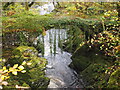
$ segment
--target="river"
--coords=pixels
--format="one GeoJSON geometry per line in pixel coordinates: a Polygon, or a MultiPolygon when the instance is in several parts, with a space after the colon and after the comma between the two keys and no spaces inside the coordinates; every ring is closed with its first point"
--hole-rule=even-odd
{"type": "Polygon", "coordinates": [[[50,82],[48,88],[74,88],[79,87],[77,88],[82,88],[82,86],[80,82],[80,79],[78,79],[77,74],[74,70],[69,67],[69,65],[72,61],[71,58],[71,54],[62,50],[63,49],[59,47],[62,40],[66,40],[67,38],[67,30],[65,29],[51,29],[46,31],[46,35],[44,37],[40,35],[38,38],[40,42],[43,42],[44,53],[43,57],[47,59],[48,63],[46,67],[47,67],[46,74],[46,76],[50,78],[50,82]]]}

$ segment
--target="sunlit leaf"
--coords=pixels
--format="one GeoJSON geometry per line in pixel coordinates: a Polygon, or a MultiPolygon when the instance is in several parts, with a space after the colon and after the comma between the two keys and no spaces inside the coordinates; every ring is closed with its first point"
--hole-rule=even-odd
{"type": "Polygon", "coordinates": [[[21,64],[18,68],[19,70],[23,70],[24,68],[21,64]]]}
{"type": "Polygon", "coordinates": [[[6,70],[6,66],[5,67],[4,65],[3,70],[6,70]]]}
{"type": "Polygon", "coordinates": [[[33,63],[27,63],[27,65],[31,65],[33,63]]]}
{"type": "Polygon", "coordinates": [[[13,71],[12,74],[17,75],[17,71],[13,71]]]}
{"type": "Polygon", "coordinates": [[[44,37],[46,35],[46,31],[43,31],[42,34],[44,37]]]}
{"type": "Polygon", "coordinates": [[[24,70],[20,72],[24,73],[27,72],[25,71],[27,70],[24,70]]]}
{"type": "Polygon", "coordinates": [[[10,66],[9,71],[13,71],[15,69],[11,67],[10,66]]]}
{"type": "Polygon", "coordinates": [[[0,80],[2,80],[6,79],[5,78],[4,74],[3,76],[2,74],[0,78],[2,79],[0,80]]]}
{"type": "Polygon", "coordinates": [[[5,73],[9,71],[7,70],[2,71],[5,73]]]}
{"type": "Polygon", "coordinates": [[[3,69],[0,69],[0,73],[4,72],[3,71],[3,69]]]}
{"type": "Polygon", "coordinates": [[[2,60],[3,59],[0,59],[0,63],[2,60]]]}
{"type": "Polygon", "coordinates": [[[25,65],[26,63],[26,61],[23,61],[22,65],[25,65]]]}
{"type": "Polygon", "coordinates": [[[18,64],[16,64],[12,67],[15,68],[19,67],[18,66],[18,64]]]}

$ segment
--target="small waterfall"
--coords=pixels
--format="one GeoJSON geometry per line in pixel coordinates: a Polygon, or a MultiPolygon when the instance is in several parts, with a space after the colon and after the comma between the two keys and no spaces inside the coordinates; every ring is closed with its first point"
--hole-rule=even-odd
{"type": "Polygon", "coordinates": [[[79,80],[76,75],[74,70],[72,70],[69,66],[69,65],[72,61],[70,57],[71,57],[71,54],[67,52],[63,51],[62,46],[62,42],[60,41],[67,39],[67,30],[63,29],[51,29],[46,31],[46,35],[44,37],[41,35],[38,37],[39,41],[40,41],[45,44],[43,44],[44,50],[44,56],[48,61],[48,65],[46,66],[47,68],[46,72],[46,76],[50,78],[50,82],[48,88],[68,88],[70,87],[75,88],[77,87],[82,88],[82,86],[79,81],[79,80]]]}
{"type": "Polygon", "coordinates": [[[55,8],[54,4],[52,3],[54,2],[48,2],[48,4],[44,4],[43,6],[38,6],[37,9],[39,10],[40,14],[41,15],[50,14],[55,8]]]}

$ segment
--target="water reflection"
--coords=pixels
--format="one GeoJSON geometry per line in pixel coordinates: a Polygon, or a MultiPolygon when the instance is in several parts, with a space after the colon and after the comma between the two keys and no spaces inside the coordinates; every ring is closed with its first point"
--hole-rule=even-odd
{"type": "Polygon", "coordinates": [[[70,53],[63,51],[62,46],[62,40],[68,39],[67,38],[67,30],[63,29],[52,29],[47,31],[46,32],[46,36],[44,36],[44,37],[40,35],[38,38],[39,38],[39,41],[43,43],[44,51],[43,55],[48,61],[48,65],[46,66],[47,68],[46,72],[46,76],[50,78],[50,83],[48,87],[50,88],[54,88],[69,87],[81,87],[81,86],[78,79],[75,75],[74,72],[76,72],[67,66],[71,63],[72,60],[70,59],[71,55],[70,53]]]}

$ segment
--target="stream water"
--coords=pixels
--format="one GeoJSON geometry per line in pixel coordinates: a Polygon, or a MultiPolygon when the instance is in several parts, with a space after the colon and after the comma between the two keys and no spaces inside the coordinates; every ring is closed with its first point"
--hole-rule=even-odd
{"type": "MultiPolygon", "coordinates": [[[[41,15],[50,14],[55,8],[54,4],[52,3],[54,2],[48,2],[48,3],[41,6],[37,6],[38,11],[39,9],[39,14],[41,15]]],[[[55,1],[54,3],[56,4],[55,1]]]]}
{"type": "Polygon", "coordinates": [[[38,38],[40,42],[41,42],[45,43],[43,44],[44,52],[43,56],[48,60],[47,68],[46,72],[46,76],[50,78],[50,82],[48,88],[72,88],[70,87],[74,88],[77,87],[82,88],[82,86],[80,82],[80,79],[78,79],[77,74],[75,71],[68,66],[72,61],[70,57],[71,57],[71,54],[62,50],[63,49],[59,47],[61,43],[61,40],[63,40],[67,39],[67,30],[63,29],[51,29],[46,31],[46,35],[44,37],[40,35],[38,38]]]}

